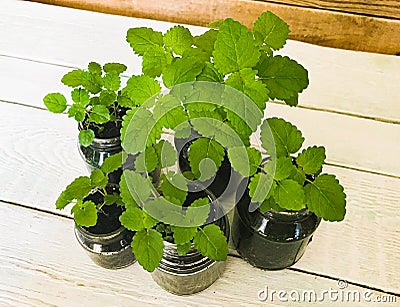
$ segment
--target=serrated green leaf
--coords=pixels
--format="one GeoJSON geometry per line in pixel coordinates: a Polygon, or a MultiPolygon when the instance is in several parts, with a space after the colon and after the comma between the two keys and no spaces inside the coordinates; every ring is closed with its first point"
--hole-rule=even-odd
{"type": "Polygon", "coordinates": [[[296,153],[301,147],[304,141],[301,131],[297,129],[297,127],[286,121],[280,118],[269,118],[262,124],[260,138],[262,142],[262,146],[270,155],[274,150],[274,146],[276,153],[277,157],[288,156],[292,153],[296,153]]]}
{"type": "Polygon", "coordinates": [[[163,46],[163,36],[161,32],[155,31],[150,28],[142,27],[140,28],[132,28],[128,30],[126,38],[127,41],[130,45],[135,53],[141,56],[143,56],[146,51],[153,46],[163,46]]]}
{"type": "Polygon", "coordinates": [[[217,82],[222,83],[223,81],[223,75],[216,69],[214,65],[208,62],[206,62],[204,67],[201,73],[197,76],[196,80],[199,81],[213,82],[217,82]]]}
{"type": "Polygon", "coordinates": [[[103,84],[105,88],[111,91],[116,91],[119,89],[121,82],[120,78],[118,73],[114,72],[109,72],[111,73],[106,73],[104,77],[103,78],[103,84]]]}
{"type": "Polygon", "coordinates": [[[71,97],[74,102],[79,104],[83,106],[85,106],[90,103],[90,98],[88,92],[85,90],[81,88],[75,88],[71,93],[71,97]]]}
{"type": "Polygon", "coordinates": [[[134,198],[133,197],[129,187],[125,179],[125,173],[128,171],[124,171],[124,172],[121,177],[119,184],[120,194],[122,200],[126,208],[133,207],[138,207],[138,205],[134,198]]]}
{"type": "Polygon", "coordinates": [[[90,92],[94,94],[96,94],[100,92],[102,88],[102,79],[100,75],[93,74],[89,72],[82,72],[81,79],[82,80],[81,82],[84,88],[90,92]]]}
{"type": "Polygon", "coordinates": [[[103,171],[99,169],[96,169],[92,171],[90,176],[92,188],[100,187],[104,189],[108,182],[108,180],[107,176],[105,176],[103,172],[103,171]]]}
{"type": "Polygon", "coordinates": [[[314,146],[303,150],[296,159],[296,163],[303,169],[306,174],[314,174],[318,173],[321,169],[326,157],[325,152],[325,148],[321,146],[320,147],[314,146]]]}
{"type": "Polygon", "coordinates": [[[166,128],[174,129],[183,122],[187,121],[188,117],[179,100],[175,97],[171,95],[166,95],[159,98],[153,110],[154,119],[159,122],[166,128]]]}
{"type": "Polygon", "coordinates": [[[287,57],[277,56],[265,58],[262,62],[258,64],[256,68],[258,72],[259,77],[269,90],[269,96],[273,99],[277,98],[283,100],[291,98],[304,90],[308,85],[308,72],[304,67],[295,61],[287,57]]]}
{"type": "Polygon", "coordinates": [[[154,96],[160,92],[161,88],[158,82],[154,79],[148,76],[142,75],[140,76],[132,76],[128,81],[126,86],[123,91],[136,105],[141,105],[154,96]]]}
{"type": "Polygon", "coordinates": [[[62,77],[61,81],[64,85],[72,87],[76,87],[82,85],[84,71],[79,69],[78,70],[74,70],[70,72],[69,72],[62,77]]]}
{"type": "Polygon", "coordinates": [[[85,119],[85,111],[86,113],[85,107],[79,104],[74,104],[69,108],[68,113],[68,117],[74,117],[76,121],[81,122],[85,119]]]}
{"type": "Polygon", "coordinates": [[[181,174],[176,174],[172,172],[168,172],[167,174],[161,174],[161,182],[160,189],[165,199],[166,199],[178,205],[182,206],[186,199],[187,193],[188,195],[188,190],[185,177],[181,174]]]}
{"type": "Polygon", "coordinates": [[[92,143],[95,137],[93,130],[89,129],[87,130],[82,130],[80,131],[78,136],[79,142],[82,146],[87,147],[92,143]]]}
{"type": "Polygon", "coordinates": [[[223,147],[217,142],[211,139],[205,138],[199,138],[190,145],[188,153],[191,170],[196,177],[202,181],[210,179],[214,175],[221,165],[223,159],[225,155],[225,151],[223,147]]]}
{"type": "Polygon", "coordinates": [[[193,42],[193,38],[189,30],[189,29],[186,28],[182,26],[175,26],[171,28],[165,33],[165,34],[163,38],[164,43],[167,47],[171,48],[174,53],[180,55],[182,55],[185,50],[191,48],[191,46],[193,42]]]}
{"type": "Polygon", "coordinates": [[[148,50],[144,53],[142,63],[142,68],[143,74],[147,75],[151,77],[156,77],[160,76],[165,67],[171,63],[173,59],[171,52],[166,52],[164,48],[160,46],[156,45],[148,48],[148,50]]]}
{"type": "Polygon", "coordinates": [[[159,163],[159,167],[161,168],[165,168],[171,166],[172,166],[176,163],[177,159],[177,153],[175,149],[170,142],[164,140],[160,140],[155,146],[155,151],[157,155],[159,163]]]}
{"type": "Polygon", "coordinates": [[[173,235],[175,244],[181,245],[186,243],[190,243],[190,242],[193,238],[197,232],[197,227],[175,227],[174,229],[174,233],[173,235]]]}
{"type": "Polygon", "coordinates": [[[213,56],[215,65],[222,74],[226,74],[239,71],[244,68],[250,68],[256,65],[260,57],[260,53],[253,37],[253,36],[245,26],[230,18],[228,18],[222,24],[218,33],[214,46],[213,56]]]}
{"type": "Polygon", "coordinates": [[[170,201],[161,196],[161,197],[156,198],[145,203],[143,208],[149,215],[158,220],[169,225],[186,227],[189,226],[187,222],[183,211],[182,206],[176,204],[174,200],[170,201]]]}
{"type": "Polygon", "coordinates": [[[236,133],[240,138],[243,143],[243,145],[248,146],[250,145],[250,135],[251,135],[253,131],[252,130],[246,122],[239,116],[234,112],[227,110],[226,113],[226,118],[229,120],[224,122],[233,129],[234,133],[236,133]]]}
{"type": "Polygon", "coordinates": [[[133,238],[131,244],[132,250],[136,258],[141,266],[146,270],[150,272],[154,271],[158,266],[162,258],[164,246],[164,242],[161,234],[151,228],[149,231],[143,230],[136,233],[133,238]]]}
{"type": "Polygon", "coordinates": [[[128,207],[126,211],[123,212],[119,218],[120,221],[123,226],[128,229],[134,231],[140,231],[146,228],[150,228],[156,225],[158,221],[154,219],[141,209],[137,207],[128,207]]]}
{"type": "Polygon", "coordinates": [[[259,42],[268,46],[276,50],[282,48],[285,44],[288,37],[289,30],[289,26],[281,19],[279,17],[268,11],[261,14],[255,22],[252,30],[254,35],[259,42]]]}
{"type": "Polygon", "coordinates": [[[299,210],[305,208],[305,196],[303,187],[297,182],[290,179],[286,179],[279,182],[274,190],[273,196],[278,205],[283,208],[289,210],[299,210]]]}
{"type": "Polygon", "coordinates": [[[106,205],[110,205],[115,204],[119,206],[124,206],[124,203],[120,195],[116,193],[112,194],[106,194],[104,197],[104,202],[106,205]]]}
{"type": "Polygon", "coordinates": [[[306,194],[306,201],[309,210],[313,212],[318,216],[328,221],[339,221],[343,220],[346,212],[346,195],[343,188],[339,183],[339,182],[334,175],[324,174],[317,177],[314,181],[306,185],[304,189],[306,194]]]}
{"type": "Polygon", "coordinates": [[[265,85],[260,81],[256,79],[257,71],[253,70],[250,68],[246,68],[231,74],[226,81],[226,85],[230,86],[242,92],[251,98],[257,105],[262,112],[263,112],[266,106],[266,102],[269,99],[268,94],[269,92],[265,85]]]}
{"type": "Polygon", "coordinates": [[[61,194],[57,200],[56,203],[56,208],[58,209],[62,209],[67,205],[73,200],[76,199],[81,200],[90,193],[92,189],[91,182],[90,178],[86,176],[82,176],[75,179],[71,182],[61,194]]]}
{"type": "Polygon", "coordinates": [[[228,148],[228,157],[231,164],[233,168],[243,176],[248,177],[254,175],[259,167],[262,161],[261,153],[257,149],[248,147],[243,147],[242,146],[238,147],[228,148]]]}
{"type": "Polygon", "coordinates": [[[164,69],[162,77],[165,86],[170,88],[175,85],[183,83],[195,81],[197,76],[201,73],[205,64],[204,62],[194,60],[191,56],[188,58],[177,58],[169,65],[164,69]]]}
{"type": "Polygon", "coordinates": [[[183,256],[187,254],[191,249],[191,244],[192,243],[188,242],[184,244],[177,244],[177,251],[179,256],[183,256]]]}
{"type": "Polygon", "coordinates": [[[146,178],[140,174],[128,170],[124,170],[123,175],[123,179],[121,176],[120,186],[120,190],[121,196],[126,204],[128,203],[134,205],[134,203],[138,204],[141,206],[146,202],[151,194],[152,188],[152,184],[149,178],[146,178]],[[122,180],[123,182],[124,180],[123,187],[121,185],[122,180]],[[131,197],[126,194],[130,193],[131,197]],[[133,198],[134,202],[131,202],[133,198]]]}
{"type": "Polygon", "coordinates": [[[43,101],[48,110],[54,113],[61,113],[65,110],[67,106],[67,102],[65,97],[62,94],[58,93],[51,93],[46,95],[43,99],[43,101]]]}
{"type": "Polygon", "coordinates": [[[88,65],[88,71],[93,74],[100,74],[101,76],[102,72],[102,68],[101,65],[96,62],[90,62],[88,65]]]}
{"type": "Polygon", "coordinates": [[[90,113],[89,116],[90,121],[94,122],[97,124],[103,124],[110,121],[110,115],[109,111],[107,107],[103,105],[93,105],[90,113]]]}
{"type": "Polygon", "coordinates": [[[101,166],[101,170],[105,173],[108,174],[122,167],[122,166],[125,162],[127,158],[127,156],[125,153],[121,152],[120,152],[106,158],[101,166]]]}
{"type": "Polygon", "coordinates": [[[96,225],[97,221],[97,208],[95,204],[91,201],[86,201],[82,203],[78,202],[71,210],[74,216],[75,223],[81,226],[88,227],[96,225]]]}
{"type": "Polygon", "coordinates": [[[296,167],[293,165],[291,157],[281,157],[277,159],[276,163],[276,167],[274,177],[275,180],[280,181],[288,178],[296,174],[296,167]]]}
{"type": "Polygon", "coordinates": [[[154,146],[150,146],[146,148],[144,152],[138,153],[140,154],[136,157],[135,164],[135,170],[138,172],[146,172],[150,173],[151,172],[158,167],[160,167],[160,163],[156,152],[154,146]]]}
{"type": "Polygon", "coordinates": [[[127,66],[123,64],[117,63],[106,63],[103,67],[103,69],[105,73],[115,72],[118,74],[120,74],[126,71],[127,70],[127,66]]]}
{"type": "Polygon", "coordinates": [[[191,227],[195,227],[202,226],[206,221],[210,213],[210,200],[207,198],[198,198],[190,204],[186,211],[186,221],[185,219],[186,224],[185,226],[191,227]]]}
{"type": "Polygon", "coordinates": [[[199,229],[199,230],[194,237],[193,241],[196,249],[204,256],[216,261],[222,261],[226,260],[228,252],[228,248],[227,239],[224,234],[217,225],[211,224],[199,229]]]}
{"type": "Polygon", "coordinates": [[[101,92],[99,98],[99,103],[107,107],[113,104],[114,104],[117,99],[117,95],[112,91],[107,91],[105,90],[101,92]]]}
{"type": "Polygon", "coordinates": [[[146,147],[156,143],[156,142],[161,136],[162,130],[162,126],[158,126],[155,121],[151,112],[144,108],[137,108],[136,110],[132,110],[128,111],[126,116],[124,116],[123,121],[121,133],[122,141],[122,146],[127,153],[131,154],[135,154],[144,150],[146,147]]]}
{"type": "Polygon", "coordinates": [[[205,52],[211,57],[214,48],[214,44],[217,38],[218,31],[214,29],[211,29],[199,36],[194,37],[194,45],[198,47],[201,50],[205,52]]]}
{"type": "Polygon", "coordinates": [[[252,202],[256,202],[260,203],[264,201],[271,193],[275,187],[274,181],[272,176],[268,174],[262,173],[256,173],[250,180],[250,182],[248,186],[249,190],[249,194],[252,202]]]}

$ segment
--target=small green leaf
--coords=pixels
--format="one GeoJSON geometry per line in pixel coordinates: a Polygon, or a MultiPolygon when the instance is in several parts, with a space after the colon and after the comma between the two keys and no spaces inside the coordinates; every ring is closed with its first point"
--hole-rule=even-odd
{"type": "Polygon", "coordinates": [[[150,228],[156,225],[158,222],[141,209],[137,207],[130,207],[125,211],[123,212],[119,218],[120,221],[123,226],[128,229],[134,231],[140,231],[146,228],[150,228]]]}
{"type": "Polygon", "coordinates": [[[104,72],[107,73],[114,72],[118,74],[120,74],[126,71],[127,70],[127,66],[123,64],[117,63],[106,63],[103,67],[104,72]]]}
{"type": "Polygon", "coordinates": [[[317,177],[314,182],[306,185],[305,188],[306,198],[308,209],[313,212],[318,216],[328,221],[339,221],[343,220],[346,212],[346,195],[343,188],[339,183],[339,182],[334,175],[324,174],[317,177]]]}
{"type": "Polygon", "coordinates": [[[91,182],[90,178],[86,176],[82,176],[75,179],[72,183],[68,185],[64,191],[61,194],[56,203],[56,208],[58,209],[62,209],[67,205],[74,199],[81,200],[85,197],[91,192],[92,188],[91,182]]]}
{"type": "Polygon", "coordinates": [[[231,74],[226,81],[226,84],[244,93],[252,99],[257,105],[261,111],[265,111],[264,110],[266,106],[266,102],[269,99],[268,94],[269,92],[265,85],[260,81],[256,79],[257,71],[253,70],[250,68],[246,68],[231,74]]]}
{"type": "Polygon", "coordinates": [[[296,173],[296,167],[293,165],[291,157],[281,157],[277,159],[276,163],[276,167],[274,177],[275,180],[280,181],[288,178],[296,173]]]}
{"type": "Polygon", "coordinates": [[[257,40],[261,43],[265,44],[273,49],[278,50],[284,46],[288,37],[289,30],[289,26],[281,19],[279,17],[268,11],[261,14],[255,22],[252,30],[257,40]]]}
{"type": "Polygon", "coordinates": [[[82,75],[81,79],[82,81],[81,82],[85,89],[94,94],[96,94],[100,92],[102,88],[102,79],[100,75],[93,74],[89,72],[83,72],[82,75]]]}
{"type": "Polygon", "coordinates": [[[226,74],[238,71],[244,68],[250,68],[256,65],[260,57],[260,53],[252,35],[246,27],[238,22],[228,17],[222,24],[218,33],[214,46],[213,56],[215,65],[222,74],[226,74]]]}
{"type": "Polygon", "coordinates": [[[128,96],[127,92],[121,93],[122,92],[118,93],[117,100],[118,104],[123,107],[130,108],[135,107],[136,105],[128,96]]]}
{"type": "Polygon", "coordinates": [[[83,203],[79,202],[72,208],[72,212],[74,215],[74,219],[77,225],[88,227],[96,225],[97,221],[97,208],[95,204],[91,201],[86,201],[83,203]]]}
{"type": "Polygon", "coordinates": [[[251,176],[255,174],[260,165],[262,160],[261,153],[257,149],[248,147],[243,147],[239,146],[237,147],[233,147],[228,149],[228,156],[233,168],[243,176],[247,177],[251,176]]]}
{"type": "Polygon", "coordinates": [[[279,206],[285,209],[290,210],[299,210],[305,208],[305,196],[303,187],[293,180],[289,179],[284,180],[279,182],[273,192],[273,196],[279,206]]]}
{"type": "Polygon", "coordinates": [[[148,50],[144,53],[142,63],[142,68],[143,74],[147,75],[151,77],[155,77],[160,76],[165,67],[171,63],[173,59],[171,52],[166,52],[164,48],[160,46],[156,45],[148,48],[148,50]]]}
{"type": "Polygon", "coordinates": [[[196,249],[204,256],[216,261],[222,261],[226,260],[228,252],[228,248],[227,239],[224,234],[217,225],[211,224],[199,229],[199,230],[194,237],[193,241],[196,249]]]}
{"type": "Polygon", "coordinates": [[[179,256],[183,256],[187,254],[191,249],[191,243],[189,242],[182,244],[177,244],[177,251],[179,256]]]}
{"type": "Polygon", "coordinates": [[[122,167],[123,163],[125,163],[127,156],[125,153],[121,152],[120,152],[106,158],[101,166],[101,170],[105,173],[108,174],[122,167]]]}
{"type": "Polygon", "coordinates": [[[175,244],[181,245],[182,244],[189,243],[193,238],[197,232],[197,227],[175,227],[174,229],[174,233],[173,235],[175,244]]]}
{"type": "Polygon", "coordinates": [[[251,198],[252,202],[258,202],[260,203],[264,201],[270,193],[270,191],[274,188],[272,176],[267,174],[261,173],[256,173],[250,180],[250,182],[248,186],[249,188],[249,194],[251,198]]]}
{"type": "Polygon", "coordinates": [[[101,92],[99,98],[99,103],[107,107],[113,105],[117,98],[117,95],[112,91],[107,91],[105,90],[101,92]]]}
{"type": "Polygon", "coordinates": [[[88,69],[90,73],[95,74],[100,74],[101,76],[102,72],[102,68],[101,65],[95,62],[90,62],[88,65],[88,69]]]}
{"type": "Polygon", "coordinates": [[[309,82],[308,77],[308,73],[306,69],[295,61],[287,57],[277,56],[264,58],[262,62],[258,64],[256,68],[258,72],[259,77],[269,90],[270,96],[273,99],[277,98],[283,100],[290,99],[307,88],[309,82]]]}
{"type": "Polygon", "coordinates": [[[90,113],[89,116],[90,121],[94,122],[97,124],[103,124],[109,121],[110,121],[110,115],[109,111],[107,107],[103,105],[93,105],[90,113]]]}
{"type": "Polygon", "coordinates": [[[67,106],[67,102],[65,97],[62,94],[58,93],[51,93],[46,95],[43,99],[43,101],[48,110],[54,113],[61,113],[65,110],[67,106]]]}
{"type": "Polygon", "coordinates": [[[154,79],[148,76],[142,75],[140,76],[132,76],[128,81],[126,86],[123,91],[136,105],[141,105],[154,96],[160,92],[161,88],[158,82],[154,79]]]}
{"type": "Polygon", "coordinates": [[[194,37],[194,45],[198,47],[201,50],[205,52],[209,55],[209,58],[211,56],[214,49],[214,44],[217,38],[218,31],[214,29],[211,29],[199,36],[194,37]]]}
{"type": "Polygon", "coordinates": [[[178,205],[183,205],[186,199],[188,189],[185,177],[181,174],[176,174],[172,172],[168,172],[167,174],[161,174],[161,182],[160,189],[164,197],[168,200],[178,205]]]}
{"type": "Polygon", "coordinates": [[[192,143],[189,148],[188,155],[189,153],[189,160],[192,172],[202,181],[210,179],[214,175],[221,165],[223,159],[225,155],[225,151],[223,147],[217,142],[211,139],[205,138],[199,138],[192,143]]]}
{"type": "Polygon", "coordinates": [[[72,87],[76,87],[82,85],[84,71],[79,69],[78,70],[74,70],[70,72],[69,72],[62,77],[61,81],[64,85],[72,87]]]}
{"type": "Polygon", "coordinates": [[[74,117],[76,121],[81,122],[85,119],[85,108],[83,105],[79,104],[74,104],[69,108],[68,113],[68,117],[74,117]]]}
{"type": "Polygon", "coordinates": [[[103,84],[105,88],[111,91],[116,91],[119,89],[121,82],[119,75],[115,72],[109,72],[111,73],[106,73],[104,77],[103,78],[103,84]]]}
{"type": "Polygon", "coordinates": [[[90,103],[90,98],[88,92],[85,90],[81,88],[75,88],[71,93],[71,97],[74,102],[83,106],[85,106],[90,103]]]}
{"type": "Polygon", "coordinates": [[[321,147],[314,146],[306,149],[302,151],[296,159],[296,163],[303,169],[306,174],[315,174],[321,171],[323,163],[324,163],[326,157],[325,152],[325,148],[321,146],[321,147]]]}
{"type": "Polygon", "coordinates": [[[262,124],[261,129],[261,133],[260,138],[262,142],[262,146],[270,155],[274,150],[274,146],[275,148],[277,157],[288,156],[292,153],[296,153],[300,148],[304,141],[301,131],[297,129],[297,127],[286,121],[282,119],[278,118],[269,118],[262,124]]]}
{"type": "Polygon", "coordinates": [[[143,230],[136,233],[133,238],[131,244],[132,250],[136,258],[141,266],[146,270],[150,272],[154,271],[158,266],[162,258],[164,246],[164,242],[161,234],[151,228],[149,231],[143,230]]]}
{"type": "Polygon", "coordinates": [[[189,29],[186,28],[182,26],[175,26],[171,28],[164,34],[163,40],[166,46],[167,47],[171,48],[174,53],[180,55],[182,55],[185,50],[191,48],[191,46],[193,42],[193,38],[189,30],[189,29]]]}
{"type": "Polygon", "coordinates": [[[96,169],[92,171],[90,176],[92,188],[100,187],[104,189],[108,182],[108,180],[107,176],[105,176],[103,172],[103,171],[99,169],[96,169]]]}
{"type": "Polygon", "coordinates": [[[198,61],[192,58],[182,58],[184,57],[176,59],[169,65],[164,69],[162,77],[165,86],[169,88],[175,85],[183,83],[195,81],[197,76],[201,73],[205,64],[204,62],[198,61]]]}
{"type": "Polygon", "coordinates": [[[106,194],[104,197],[104,202],[106,205],[110,205],[115,204],[119,206],[124,206],[124,204],[120,195],[116,193],[112,194],[106,194]]]}
{"type": "Polygon", "coordinates": [[[127,41],[133,49],[136,54],[143,56],[146,51],[151,47],[156,45],[157,46],[163,46],[163,36],[161,32],[154,31],[153,29],[144,27],[140,28],[132,28],[128,30],[126,38],[127,41]]]}
{"type": "Polygon", "coordinates": [[[93,130],[89,129],[87,130],[81,130],[79,133],[78,137],[79,141],[82,146],[87,147],[92,143],[95,137],[93,130]]]}

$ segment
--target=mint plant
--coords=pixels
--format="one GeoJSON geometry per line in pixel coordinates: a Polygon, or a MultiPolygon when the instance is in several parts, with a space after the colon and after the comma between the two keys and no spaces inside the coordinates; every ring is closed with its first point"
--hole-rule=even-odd
{"type": "MultiPolygon", "coordinates": [[[[134,110],[125,118],[123,126],[125,130],[133,117],[144,125],[137,124],[136,130],[149,129],[148,145],[153,145],[160,136],[163,128],[175,130],[175,137],[186,138],[192,128],[208,139],[199,138],[190,145],[189,160],[194,177],[203,180],[211,178],[215,172],[219,168],[227,150],[228,157],[234,169],[245,176],[253,175],[261,158],[259,152],[250,146],[249,136],[256,131],[263,117],[267,100],[272,99],[281,100],[292,107],[298,104],[298,96],[308,85],[308,73],[302,66],[292,59],[274,54],[285,45],[289,31],[288,25],[278,17],[270,12],[263,12],[255,22],[252,31],[231,18],[211,24],[211,29],[199,36],[192,36],[187,28],[180,26],[173,27],[164,34],[149,28],[132,28],[128,30],[126,39],[136,54],[142,57],[142,71],[145,76],[160,77],[164,86],[170,89],[170,94],[159,96],[139,108],[143,110],[134,110]],[[246,152],[252,167],[243,168],[242,158],[246,152]],[[200,162],[204,163],[200,172],[200,162]],[[238,138],[232,137],[234,133],[238,138]]],[[[138,147],[131,141],[125,143],[125,149],[132,154],[137,153],[138,147]]]]}
{"type": "Polygon", "coordinates": [[[121,88],[121,74],[126,71],[127,67],[125,65],[117,63],[108,63],[103,66],[95,62],[90,62],[87,69],[76,69],[69,72],[62,77],[61,82],[65,85],[72,88],[71,95],[72,102],[68,103],[66,97],[60,93],[51,93],[45,96],[43,101],[48,110],[54,113],[62,113],[67,110],[68,117],[72,117],[80,124],[82,129],[79,133],[79,142],[86,147],[92,143],[95,137],[95,130],[100,131],[104,130],[104,125],[109,122],[120,123],[125,112],[125,108],[129,108],[135,106],[135,102],[131,100],[131,95],[127,91],[121,88]]]}
{"type": "Polygon", "coordinates": [[[129,170],[124,170],[120,183],[120,195],[126,210],[120,215],[120,222],[126,228],[136,232],[132,240],[131,246],[137,260],[145,269],[151,272],[158,266],[162,258],[165,240],[177,244],[178,255],[184,255],[193,248],[197,250],[203,255],[217,261],[221,261],[226,259],[228,252],[227,238],[217,225],[213,224],[204,225],[210,214],[210,198],[206,197],[198,198],[192,201],[188,199],[189,192],[186,178],[182,174],[167,170],[167,166],[176,164],[176,151],[168,141],[160,140],[157,144],[146,149],[147,155],[141,153],[134,164],[137,169],[145,168],[149,169],[156,168],[164,168],[163,172],[157,185],[153,186],[150,180],[137,171],[129,170]]]}
{"type": "Polygon", "coordinates": [[[124,163],[123,153],[121,152],[105,159],[101,169],[96,169],[91,172],[90,177],[86,176],[82,176],[75,179],[70,183],[57,199],[56,204],[56,208],[60,210],[71,204],[73,205],[71,211],[74,217],[75,223],[79,226],[89,227],[97,224],[98,213],[102,211],[103,206],[115,204],[122,206],[123,204],[121,197],[118,193],[107,193],[106,187],[109,182],[108,175],[122,167],[123,161],[124,163]],[[104,197],[102,203],[95,204],[94,202],[86,199],[90,194],[93,194],[99,192],[104,197]]]}
{"type": "Polygon", "coordinates": [[[327,221],[340,221],[344,219],[346,208],[346,196],[343,188],[334,175],[322,173],[322,169],[326,156],[324,146],[314,146],[306,148],[298,153],[304,142],[304,138],[300,130],[289,122],[279,118],[269,118],[261,125],[261,135],[262,147],[266,150],[267,154],[276,149],[276,162],[274,171],[274,162],[271,158],[261,167],[261,171],[253,176],[249,184],[249,192],[252,202],[261,204],[259,210],[264,213],[269,210],[282,211],[286,210],[297,211],[305,208],[327,221]],[[273,139],[268,135],[271,128],[273,139]]]}

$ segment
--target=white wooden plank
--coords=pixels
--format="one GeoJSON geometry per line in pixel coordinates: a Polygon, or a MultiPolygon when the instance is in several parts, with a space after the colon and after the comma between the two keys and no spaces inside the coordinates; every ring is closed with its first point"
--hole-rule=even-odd
{"type": "MultiPolygon", "coordinates": [[[[140,63],[125,41],[126,30],[130,27],[145,26],[164,31],[170,27],[171,23],[117,16],[32,3],[31,2],[1,2],[0,19],[0,54],[3,54],[65,65],[83,67],[92,59],[100,62],[119,61],[126,63],[130,68],[129,73],[139,73],[140,63]]],[[[397,102],[400,98],[398,87],[400,80],[400,57],[341,50],[321,47],[289,40],[282,52],[296,59],[309,70],[310,86],[301,96],[300,104],[307,107],[330,110],[396,122],[400,122],[400,106],[397,102]]],[[[204,28],[189,26],[195,35],[203,32],[204,28]]],[[[18,88],[18,82],[13,86],[18,88]]]]}
{"type": "MultiPolygon", "coordinates": [[[[323,223],[318,231],[315,239],[305,257],[298,264],[299,268],[335,276],[340,273],[350,280],[378,287],[386,287],[390,289],[400,289],[399,254],[400,247],[398,239],[400,218],[392,212],[399,211],[400,179],[353,171],[336,167],[326,167],[327,171],[338,175],[344,185],[349,203],[347,217],[343,223],[323,223]]],[[[0,113],[4,115],[0,125],[1,134],[0,139],[1,156],[0,154],[0,199],[5,200],[56,212],[54,205],[57,196],[72,179],[87,172],[76,148],[76,127],[74,121],[45,111],[10,104],[0,103],[0,113]]],[[[67,209],[63,214],[69,214],[67,209]]]]}
{"type": "MultiPolygon", "coordinates": [[[[13,219],[0,219],[0,232],[7,235],[0,236],[0,302],[10,305],[24,305],[41,306],[46,305],[69,306],[73,305],[90,306],[116,306],[168,305],[179,306],[254,306],[262,304],[257,297],[257,292],[267,286],[271,289],[289,291],[313,290],[319,293],[330,288],[338,290],[337,281],[288,270],[267,272],[253,268],[240,259],[229,257],[226,270],[221,278],[207,290],[194,295],[181,297],[170,294],[158,287],[152,280],[150,274],[141,269],[137,263],[127,268],[115,271],[103,269],[93,264],[75,240],[72,229],[72,221],[28,209],[0,203],[0,216],[13,216],[13,219]]],[[[371,298],[375,299],[379,295],[388,295],[382,292],[370,290],[357,286],[349,285],[346,290],[358,291],[362,294],[366,291],[372,292],[371,298]]],[[[275,301],[265,303],[271,305],[293,305],[300,306],[305,303],[281,302],[275,297],[275,301]]],[[[327,298],[319,305],[328,306],[338,305],[327,298]]],[[[340,302],[341,306],[358,306],[359,302],[344,303],[340,302]]],[[[388,304],[384,306],[394,306],[394,304],[388,304]]]]}

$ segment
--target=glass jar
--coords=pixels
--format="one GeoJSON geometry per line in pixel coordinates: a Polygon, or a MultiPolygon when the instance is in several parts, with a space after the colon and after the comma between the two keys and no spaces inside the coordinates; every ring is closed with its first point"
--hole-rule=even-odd
{"type": "Polygon", "coordinates": [[[249,212],[250,198],[247,191],[240,200],[235,209],[233,224],[232,235],[233,242],[238,252],[247,262],[256,267],[269,270],[274,270],[283,269],[296,263],[303,255],[307,246],[312,241],[312,236],[320,223],[321,219],[307,209],[296,211],[289,211],[279,212],[271,210],[263,214],[259,209],[249,212]]]}

